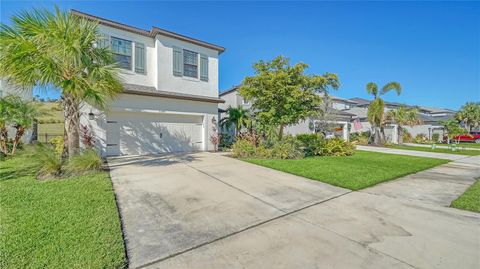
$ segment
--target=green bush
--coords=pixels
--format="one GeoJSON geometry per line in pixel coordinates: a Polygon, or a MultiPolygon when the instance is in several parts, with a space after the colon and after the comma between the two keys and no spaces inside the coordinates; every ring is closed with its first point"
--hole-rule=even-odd
{"type": "Polygon", "coordinates": [[[421,134],[417,134],[413,140],[414,144],[415,143],[423,144],[428,142],[428,138],[427,138],[426,134],[420,133],[421,134]]]}
{"type": "Polygon", "coordinates": [[[233,138],[229,133],[222,133],[220,137],[220,139],[219,148],[226,149],[228,149],[232,147],[233,143],[234,143],[233,138]]]}
{"type": "Polygon", "coordinates": [[[237,140],[232,146],[232,156],[236,158],[247,158],[254,157],[256,154],[256,148],[254,144],[248,140],[244,139],[237,139],[237,140]]]}
{"type": "Polygon", "coordinates": [[[62,154],[64,149],[64,138],[62,136],[58,136],[49,140],[49,144],[50,143],[54,146],[54,150],[59,154],[62,154]]]}
{"type": "Polygon", "coordinates": [[[328,139],[323,141],[321,144],[321,150],[320,150],[318,155],[323,156],[350,156],[354,154],[355,149],[355,145],[352,143],[339,138],[331,138],[333,139],[328,139]]]}
{"type": "Polygon", "coordinates": [[[100,156],[95,149],[86,149],[79,154],[72,157],[68,162],[66,166],[66,171],[71,174],[83,174],[87,172],[100,170],[103,162],[100,156]]]}
{"type": "Polygon", "coordinates": [[[39,169],[36,176],[39,179],[43,179],[51,177],[55,177],[59,176],[62,172],[62,167],[63,163],[62,161],[61,154],[57,153],[55,149],[50,145],[46,145],[40,144],[34,148],[34,151],[32,160],[38,162],[40,168],[39,169]]]}
{"type": "Polygon", "coordinates": [[[433,133],[432,136],[432,141],[435,143],[439,142],[440,138],[440,134],[438,133],[433,133]]]}
{"type": "Polygon", "coordinates": [[[368,145],[370,137],[370,132],[366,131],[368,132],[351,133],[349,139],[350,141],[360,145],[368,145]]]}
{"type": "Polygon", "coordinates": [[[411,143],[413,141],[413,137],[412,136],[408,131],[408,130],[404,128],[403,130],[402,137],[403,142],[411,143]]]}
{"type": "Polygon", "coordinates": [[[316,134],[300,134],[296,136],[296,138],[300,144],[303,149],[305,157],[306,156],[312,156],[316,155],[321,147],[321,143],[323,139],[322,135],[316,134]]]}
{"type": "Polygon", "coordinates": [[[302,149],[302,144],[296,139],[292,137],[287,137],[282,140],[275,143],[273,145],[269,150],[267,148],[268,158],[277,159],[298,159],[304,157],[304,153],[302,149]]]}

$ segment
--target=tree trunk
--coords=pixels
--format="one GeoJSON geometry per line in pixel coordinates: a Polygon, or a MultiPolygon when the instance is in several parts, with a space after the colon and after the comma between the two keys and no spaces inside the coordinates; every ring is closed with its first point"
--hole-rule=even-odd
{"type": "Polygon", "coordinates": [[[18,147],[19,142],[25,131],[25,128],[22,126],[17,126],[16,128],[16,132],[15,137],[13,143],[13,145],[11,155],[14,155],[16,151],[17,145],[18,147]]]}
{"type": "Polygon", "coordinates": [[[62,98],[64,109],[64,119],[65,123],[64,130],[64,139],[65,137],[64,146],[64,154],[66,153],[68,155],[69,159],[79,152],[80,147],[79,128],[80,117],[79,112],[79,105],[77,100],[72,96],[68,94],[64,94],[62,98]]]}
{"type": "Polygon", "coordinates": [[[281,140],[283,136],[284,126],[282,123],[279,128],[279,132],[278,136],[279,140],[281,140]]]}
{"type": "Polygon", "coordinates": [[[385,135],[384,126],[381,126],[380,129],[380,144],[383,145],[386,143],[385,135]]]}
{"type": "Polygon", "coordinates": [[[8,131],[6,127],[1,127],[0,130],[0,148],[3,153],[8,154],[8,145],[7,147],[8,139],[8,131]]]}
{"type": "Polygon", "coordinates": [[[381,140],[380,133],[380,128],[376,126],[373,128],[374,132],[374,145],[380,145],[381,140]]]}

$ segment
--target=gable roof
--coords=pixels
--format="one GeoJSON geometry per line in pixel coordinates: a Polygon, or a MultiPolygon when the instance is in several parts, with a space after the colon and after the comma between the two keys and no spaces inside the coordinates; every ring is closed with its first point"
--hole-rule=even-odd
{"type": "Polygon", "coordinates": [[[225,48],[220,46],[203,41],[172,32],[158,27],[152,27],[149,31],[131,26],[121,23],[89,14],[72,9],[70,10],[71,14],[80,17],[93,21],[97,22],[100,24],[108,26],[114,28],[138,34],[144,36],[148,37],[153,38],[158,34],[180,40],[211,49],[215,50],[219,52],[219,54],[225,51],[225,48]]]}
{"type": "Polygon", "coordinates": [[[223,91],[219,93],[219,97],[223,96],[230,93],[237,91],[240,86],[241,85],[237,85],[235,86],[234,86],[231,88],[223,91]]]}

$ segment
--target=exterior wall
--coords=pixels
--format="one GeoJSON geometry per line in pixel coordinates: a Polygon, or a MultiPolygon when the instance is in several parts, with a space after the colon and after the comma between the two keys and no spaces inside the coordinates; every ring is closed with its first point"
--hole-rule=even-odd
{"type": "Polygon", "coordinates": [[[332,100],[332,108],[339,110],[343,110],[350,109],[350,105],[342,102],[337,102],[339,101],[332,100]]]}
{"type": "Polygon", "coordinates": [[[443,126],[438,125],[424,124],[422,125],[417,125],[412,127],[408,126],[404,127],[412,136],[413,137],[417,136],[419,134],[425,134],[429,139],[431,138],[433,133],[439,133],[441,139],[443,132],[440,130],[443,130],[443,126]]]}
{"type": "Polygon", "coordinates": [[[189,94],[214,97],[218,97],[218,52],[214,50],[203,47],[186,42],[159,35],[156,38],[156,43],[158,59],[157,63],[158,69],[158,79],[157,90],[172,91],[189,94]],[[208,56],[208,73],[209,77],[208,82],[202,81],[198,78],[182,77],[173,76],[173,46],[196,52],[200,54],[204,54],[208,56]]]}
{"type": "MultiPolygon", "coordinates": [[[[159,35],[154,39],[126,31],[121,30],[103,25],[99,25],[100,32],[115,37],[127,40],[132,41],[132,70],[128,70],[122,69],[122,77],[125,83],[154,87],[158,90],[213,97],[218,97],[218,51],[210,49],[190,43],[175,39],[159,35]],[[208,73],[209,77],[208,82],[202,81],[198,78],[180,77],[173,75],[173,47],[177,47],[209,56],[208,63],[208,73]],[[144,43],[146,52],[146,73],[144,74],[134,72],[135,54],[135,42],[144,43]]],[[[198,69],[198,75],[200,75],[200,69],[198,69]]]]}
{"type": "Polygon", "coordinates": [[[221,103],[219,104],[219,108],[226,110],[229,107],[237,107],[237,106],[242,103],[239,103],[239,99],[237,96],[237,92],[235,91],[221,96],[222,99],[225,100],[225,103],[221,103]]]}
{"type": "Polygon", "coordinates": [[[100,24],[99,27],[99,32],[115,37],[131,41],[133,42],[132,47],[132,70],[119,69],[123,71],[122,72],[121,76],[125,83],[141,85],[155,87],[157,86],[157,72],[158,74],[157,65],[157,51],[155,47],[154,39],[150,38],[144,36],[110,27],[100,24]],[[145,74],[138,73],[134,72],[135,54],[135,43],[138,42],[144,44],[146,53],[146,70],[145,74]]]}
{"type": "Polygon", "coordinates": [[[295,136],[295,135],[302,134],[312,133],[315,131],[310,130],[309,125],[309,120],[305,121],[303,121],[298,123],[298,124],[287,126],[285,128],[284,133],[287,134],[295,136]]]}
{"type": "Polygon", "coordinates": [[[209,141],[212,134],[212,118],[215,117],[218,123],[218,109],[216,103],[212,103],[193,101],[170,99],[166,98],[142,96],[122,94],[108,106],[109,109],[105,112],[99,110],[87,104],[83,104],[81,110],[81,124],[87,125],[92,132],[95,138],[95,145],[99,150],[103,156],[106,156],[107,144],[107,136],[106,132],[107,124],[107,120],[110,120],[118,112],[138,112],[139,117],[144,113],[148,113],[151,115],[160,115],[157,117],[161,119],[161,115],[182,115],[186,116],[188,115],[203,116],[203,150],[214,150],[213,144],[209,141]],[[91,112],[95,115],[95,120],[90,120],[88,114],[91,112]]]}

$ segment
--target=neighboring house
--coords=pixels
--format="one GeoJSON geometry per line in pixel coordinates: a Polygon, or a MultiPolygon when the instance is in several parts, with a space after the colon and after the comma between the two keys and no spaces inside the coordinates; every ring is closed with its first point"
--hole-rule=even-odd
{"type": "MultiPolygon", "coordinates": [[[[285,134],[295,135],[305,133],[311,133],[322,132],[327,136],[331,137],[334,136],[341,137],[346,140],[349,138],[349,124],[351,121],[353,114],[343,111],[345,109],[356,103],[343,98],[333,96],[323,97],[324,99],[324,105],[327,112],[327,116],[325,116],[321,119],[316,119],[312,118],[294,125],[287,126],[285,129],[285,134]],[[327,124],[329,128],[325,128],[327,124]]],[[[247,109],[251,109],[251,104],[245,101],[243,97],[240,95],[238,90],[240,86],[235,86],[227,90],[223,91],[218,95],[226,102],[219,105],[219,116],[222,120],[226,115],[225,110],[229,107],[242,107],[247,109]]],[[[224,130],[233,134],[233,129],[229,130],[224,130]]]]}
{"type": "MultiPolygon", "coordinates": [[[[2,98],[9,95],[14,95],[18,96],[23,100],[28,101],[32,101],[33,99],[33,89],[31,88],[22,88],[16,87],[7,81],[3,79],[0,79],[0,98],[2,98]]],[[[26,132],[22,138],[23,142],[26,143],[30,142],[31,138],[32,131],[30,127],[26,132]]],[[[12,127],[8,127],[8,132],[9,138],[13,138],[15,135],[16,130],[12,127]]]]}
{"type": "MultiPolygon", "coordinates": [[[[389,102],[385,101],[385,112],[404,106],[411,108],[416,108],[418,111],[419,117],[423,123],[412,127],[408,126],[404,126],[410,134],[414,137],[420,134],[424,134],[431,140],[433,133],[438,133],[441,139],[444,133],[444,128],[441,122],[453,117],[456,112],[452,110],[440,108],[435,108],[420,106],[415,106],[407,105],[395,102],[389,102]]],[[[351,132],[360,132],[371,131],[371,125],[368,121],[367,117],[368,107],[371,101],[361,98],[352,98],[348,100],[358,103],[345,111],[355,115],[353,118],[354,122],[358,122],[358,124],[353,124],[351,132]]],[[[385,133],[387,141],[394,143],[398,143],[397,138],[397,125],[393,124],[387,124],[385,128],[385,133]]]]}
{"type": "Polygon", "coordinates": [[[123,71],[121,75],[124,82],[124,92],[108,104],[108,108],[104,112],[88,104],[83,104],[81,112],[81,124],[88,126],[94,137],[95,143],[103,156],[134,155],[203,150],[214,150],[209,138],[212,134],[212,119],[218,116],[218,104],[224,101],[218,98],[218,58],[225,48],[155,27],[148,31],[73,10],[74,15],[98,22],[104,39],[97,45],[110,48],[123,71]]]}

